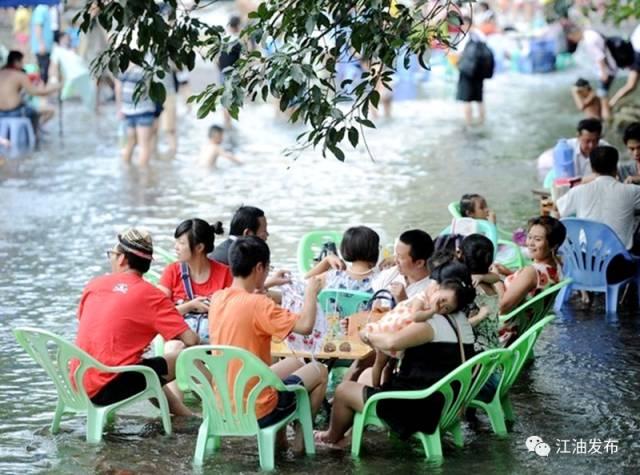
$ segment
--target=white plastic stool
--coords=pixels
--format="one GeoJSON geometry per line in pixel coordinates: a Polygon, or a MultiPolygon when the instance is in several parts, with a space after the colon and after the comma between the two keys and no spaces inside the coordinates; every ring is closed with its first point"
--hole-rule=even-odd
{"type": "MultiPolygon", "coordinates": [[[[26,117],[2,117],[0,120],[0,137],[10,141],[10,146],[9,155],[14,157],[22,153],[33,151],[36,145],[36,140],[31,121],[26,117]]],[[[7,149],[5,147],[0,146],[0,149],[7,149]]]]}

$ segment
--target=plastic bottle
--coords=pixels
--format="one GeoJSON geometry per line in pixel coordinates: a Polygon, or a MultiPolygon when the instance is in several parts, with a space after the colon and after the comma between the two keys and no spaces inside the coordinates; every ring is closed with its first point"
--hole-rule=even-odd
{"type": "Polygon", "coordinates": [[[574,151],[572,147],[568,143],[566,139],[560,139],[554,148],[553,153],[553,166],[556,179],[561,178],[566,178],[575,176],[575,172],[573,159],[574,151]]]}
{"type": "Polygon", "coordinates": [[[125,146],[127,142],[127,124],[125,120],[124,119],[119,121],[118,128],[118,142],[121,147],[125,146]]]}

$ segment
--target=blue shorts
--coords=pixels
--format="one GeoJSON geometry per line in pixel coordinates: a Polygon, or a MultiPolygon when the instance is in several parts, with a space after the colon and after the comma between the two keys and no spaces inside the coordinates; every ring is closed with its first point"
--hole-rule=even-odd
{"type": "Polygon", "coordinates": [[[0,118],[9,118],[26,117],[32,120],[37,117],[37,111],[30,106],[25,104],[22,104],[17,107],[13,109],[9,110],[0,110],[0,118]]]}
{"type": "MultiPolygon", "coordinates": [[[[284,391],[278,391],[278,401],[276,406],[271,413],[264,416],[257,421],[260,428],[264,428],[272,425],[284,419],[292,413],[293,413],[296,408],[296,396],[294,392],[284,391]]],[[[302,385],[302,381],[300,377],[294,375],[290,375],[283,380],[285,385],[293,385],[295,384],[302,385]]]]}
{"type": "Polygon", "coordinates": [[[615,75],[609,75],[606,81],[598,80],[596,92],[597,97],[602,98],[607,98],[609,90],[615,78],[615,75]]]}
{"type": "Polygon", "coordinates": [[[128,128],[147,127],[151,127],[155,121],[156,117],[154,112],[147,112],[143,113],[130,115],[126,115],[125,118],[128,128]]]}

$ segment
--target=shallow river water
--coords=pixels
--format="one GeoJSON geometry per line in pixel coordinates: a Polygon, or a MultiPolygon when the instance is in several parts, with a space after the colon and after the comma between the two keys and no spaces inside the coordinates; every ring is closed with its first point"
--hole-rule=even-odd
{"type": "MultiPolygon", "coordinates": [[[[16,343],[10,328],[26,325],[38,326],[73,340],[76,328],[75,309],[85,282],[109,269],[104,254],[118,230],[129,225],[144,225],[152,230],[157,245],[171,249],[173,230],[182,219],[196,217],[228,223],[233,210],[242,203],[260,206],[268,213],[272,262],[295,269],[295,246],[302,233],[315,228],[341,228],[360,223],[374,227],[388,244],[402,230],[419,226],[434,235],[450,222],[446,206],[465,192],[484,193],[503,227],[512,230],[538,211],[530,190],[538,185],[534,158],[560,135],[572,136],[577,119],[567,90],[575,76],[569,73],[539,76],[502,75],[487,83],[488,126],[466,132],[461,125],[461,112],[452,100],[452,84],[427,85],[419,100],[395,104],[394,119],[379,121],[379,129],[366,135],[375,160],[362,149],[348,152],[345,164],[307,152],[294,161],[282,153],[300,131],[275,118],[271,106],[256,106],[244,110],[234,138],[237,154],[246,164],[238,168],[223,162],[218,170],[203,170],[194,159],[212,120],[198,121],[184,114],[180,120],[180,153],[175,161],[155,161],[147,171],[119,163],[114,112],[109,106],[97,118],[74,105],[65,105],[63,143],[57,137],[56,124],[52,124],[49,141],[36,155],[0,166],[0,313],[4,324],[0,337],[0,473],[190,473],[198,421],[175,421],[175,435],[165,438],[153,407],[144,403],[120,417],[101,445],[89,446],[84,441],[84,419],[75,416],[63,419],[63,432],[53,437],[48,430],[55,402],[55,388],[16,343]]],[[[525,371],[513,391],[513,404],[518,420],[507,440],[494,437],[484,419],[478,430],[465,429],[465,449],[456,449],[445,439],[445,463],[439,468],[425,463],[418,447],[390,441],[381,433],[368,432],[361,461],[320,449],[314,458],[300,458],[281,453],[276,462],[281,473],[497,473],[638,473],[640,393],[640,326],[637,312],[621,313],[618,321],[605,320],[602,305],[589,312],[565,312],[543,333],[537,347],[535,364],[525,371]],[[547,458],[526,451],[525,440],[533,434],[543,438],[553,449],[547,458]],[[580,440],[590,449],[600,440],[602,453],[580,454],[580,440]],[[576,448],[577,453],[558,453],[566,441],[569,452],[576,448]]],[[[223,450],[203,467],[206,473],[252,472],[258,469],[257,448],[254,440],[225,441],[223,450]]]]}

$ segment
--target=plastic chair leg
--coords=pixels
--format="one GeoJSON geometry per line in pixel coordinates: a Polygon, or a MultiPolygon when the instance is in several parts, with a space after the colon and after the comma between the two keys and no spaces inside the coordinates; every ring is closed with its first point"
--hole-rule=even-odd
{"type": "Polygon", "coordinates": [[[618,304],[619,285],[608,285],[606,289],[605,303],[606,307],[606,313],[616,313],[618,304]]]}
{"type": "Polygon", "coordinates": [[[305,453],[308,455],[312,455],[316,453],[315,450],[315,445],[313,433],[313,424],[310,416],[310,412],[305,412],[298,415],[298,419],[300,428],[302,430],[305,449],[305,453]]]}
{"type": "MultiPolygon", "coordinates": [[[[161,413],[161,417],[164,430],[166,435],[172,435],[172,426],[170,412],[168,402],[164,395],[158,395],[157,399],[159,404],[159,409],[161,413]]],[[[160,391],[164,391],[161,388],[160,391]]]]}
{"type": "Polygon", "coordinates": [[[364,429],[364,418],[362,413],[356,413],[354,419],[352,430],[351,451],[351,455],[355,458],[359,457],[364,429]]]}
{"type": "Polygon", "coordinates": [[[260,465],[263,470],[272,471],[275,467],[275,439],[276,431],[267,429],[259,431],[258,436],[258,442],[260,465]]]}
{"type": "Polygon", "coordinates": [[[459,421],[451,428],[451,432],[453,437],[454,444],[458,447],[462,448],[464,445],[464,438],[460,422],[459,421]]]}
{"type": "Polygon", "coordinates": [[[89,408],[87,415],[86,442],[96,444],[102,441],[102,437],[105,419],[105,413],[103,410],[94,408],[89,408]]]}
{"type": "Polygon", "coordinates": [[[51,424],[51,434],[58,434],[61,420],[65,407],[63,402],[59,399],[56,407],[53,420],[51,424]]]}
{"type": "Polygon", "coordinates": [[[200,466],[203,464],[206,453],[211,453],[215,450],[216,446],[215,441],[213,444],[209,441],[214,438],[209,433],[208,426],[208,422],[205,418],[205,421],[201,425],[199,429],[196,444],[196,448],[194,454],[194,458],[193,462],[195,466],[200,466]]]}
{"type": "Polygon", "coordinates": [[[505,422],[505,414],[500,401],[499,397],[496,396],[490,403],[484,406],[490,421],[492,428],[493,432],[497,435],[503,437],[508,435],[505,422]]]}
{"type": "Polygon", "coordinates": [[[503,399],[501,401],[501,405],[504,415],[504,420],[507,421],[513,422],[515,421],[515,417],[513,411],[512,405],[508,395],[505,395],[503,399]]]}
{"type": "Polygon", "coordinates": [[[554,305],[554,310],[558,311],[568,299],[571,294],[571,286],[572,285],[568,284],[560,290],[556,298],[554,305]]]}
{"type": "Polygon", "coordinates": [[[430,461],[435,462],[439,462],[443,460],[442,449],[440,437],[440,431],[438,427],[433,434],[425,434],[421,432],[416,433],[417,438],[421,441],[424,449],[426,458],[430,461]]]}

